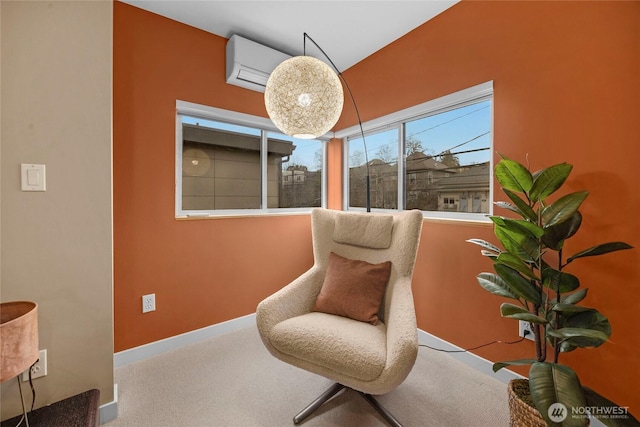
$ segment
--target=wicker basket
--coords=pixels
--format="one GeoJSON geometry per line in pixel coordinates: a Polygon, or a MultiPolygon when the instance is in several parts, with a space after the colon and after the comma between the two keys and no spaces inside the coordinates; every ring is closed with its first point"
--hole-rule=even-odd
{"type": "Polygon", "coordinates": [[[528,395],[528,380],[524,379],[514,379],[509,382],[508,389],[508,400],[510,415],[510,427],[547,427],[547,424],[542,417],[537,409],[524,401],[516,391],[525,388],[528,395]]]}
{"type": "MultiPolygon", "coordinates": [[[[514,379],[509,382],[508,389],[508,401],[510,416],[510,427],[547,427],[548,425],[541,416],[539,411],[534,407],[530,397],[528,379],[514,379]]],[[[584,426],[590,426],[590,421],[586,417],[584,421],[584,426]]]]}

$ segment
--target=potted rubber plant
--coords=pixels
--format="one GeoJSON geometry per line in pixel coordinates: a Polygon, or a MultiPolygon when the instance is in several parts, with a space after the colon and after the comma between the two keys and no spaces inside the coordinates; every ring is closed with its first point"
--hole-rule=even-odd
{"type": "MultiPolygon", "coordinates": [[[[585,258],[633,248],[624,242],[613,242],[596,245],[568,256],[564,253],[564,243],[580,229],[582,218],[579,208],[588,196],[588,191],[578,191],[560,196],[556,194],[572,171],[572,165],[565,163],[557,164],[532,173],[528,168],[515,161],[502,156],[493,173],[510,201],[495,202],[497,206],[509,211],[510,217],[490,216],[499,246],[478,238],[466,241],[481,246],[481,254],[492,259],[495,272],[483,272],[477,275],[478,284],[490,293],[513,300],[500,305],[501,316],[529,323],[535,338],[535,358],[494,363],[494,371],[513,365],[530,365],[528,387],[531,399],[537,411],[532,411],[542,425],[563,426],[581,426],[589,424],[583,408],[606,407],[615,409],[616,405],[581,385],[578,376],[570,367],[559,363],[560,354],[580,348],[598,347],[610,338],[611,326],[607,318],[597,310],[580,304],[587,295],[587,289],[580,287],[580,279],[566,270],[569,265],[585,258]]],[[[512,425],[537,425],[529,420],[520,424],[513,405],[511,395],[516,382],[528,380],[513,380],[509,390],[512,425]]],[[[636,421],[629,413],[625,416],[601,418],[606,425],[627,425],[624,420],[636,421]]]]}

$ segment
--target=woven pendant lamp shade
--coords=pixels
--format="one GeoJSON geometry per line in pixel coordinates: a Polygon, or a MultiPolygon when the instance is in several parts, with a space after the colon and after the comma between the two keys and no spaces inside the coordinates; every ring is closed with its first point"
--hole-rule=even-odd
{"type": "Polygon", "coordinates": [[[340,116],[344,101],[343,89],[338,75],[325,63],[315,58],[307,56],[297,56],[284,61],[272,72],[267,82],[264,96],[266,109],[275,126],[287,135],[303,139],[310,139],[318,137],[329,131],[335,124],[340,116]]]}

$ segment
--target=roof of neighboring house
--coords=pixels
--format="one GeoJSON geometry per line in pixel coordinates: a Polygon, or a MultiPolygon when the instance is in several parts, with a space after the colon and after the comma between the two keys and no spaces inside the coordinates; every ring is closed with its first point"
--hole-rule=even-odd
{"type": "Polygon", "coordinates": [[[361,171],[361,173],[366,173],[368,172],[373,175],[383,175],[397,172],[397,163],[390,164],[380,159],[376,158],[368,161],[368,169],[367,164],[363,164],[359,166],[349,168],[352,171],[361,171]]]}
{"type": "Polygon", "coordinates": [[[431,170],[441,170],[446,169],[449,167],[442,163],[437,161],[431,156],[429,156],[422,152],[414,152],[406,158],[406,171],[431,170]]]}
{"type": "Polygon", "coordinates": [[[464,190],[475,189],[489,189],[490,172],[488,163],[482,163],[484,164],[468,166],[470,168],[457,174],[449,176],[450,177],[440,179],[434,182],[435,188],[440,191],[464,189],[464,190]]]}
{"type": "MultiPolygon", "coordinates": [[[[183,137],[184,141],[208,144],[233,148],[251,151],[260,151],[260,136],[249,135],[226,130],[209,128],[204,126],[187,124],[183,124],[183,137]]],[[[268,149],[269,153],[274,153],[284,157],[292,154],[296,147],[292,142],[273,138],[268,138],[268,149]]]]}

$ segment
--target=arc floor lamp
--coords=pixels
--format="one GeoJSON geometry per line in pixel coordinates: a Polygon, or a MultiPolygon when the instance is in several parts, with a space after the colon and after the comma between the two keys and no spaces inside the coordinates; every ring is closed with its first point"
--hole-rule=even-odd
{"type": "Polygon", "coordinates": [[[264,96],[267,113],[273,122],[283,133],[296,138],[307,139],[316,138],[328,132],[337,122],[342,112],[344,96],[341,79],[353,103],[364,145],[366,168],[366,210],[370,213],[370,182],[369,165],[364,132],[358,109],[352,93],[345,79],[334,63],[324,51],[308,34],[303,34],[303,56],[296,56],[284,61],[274,69],[267,82],[264,96]],[[306,42],[308,38],[329,61],[335,70],[322,61],[306,55],[306,42]]]}

